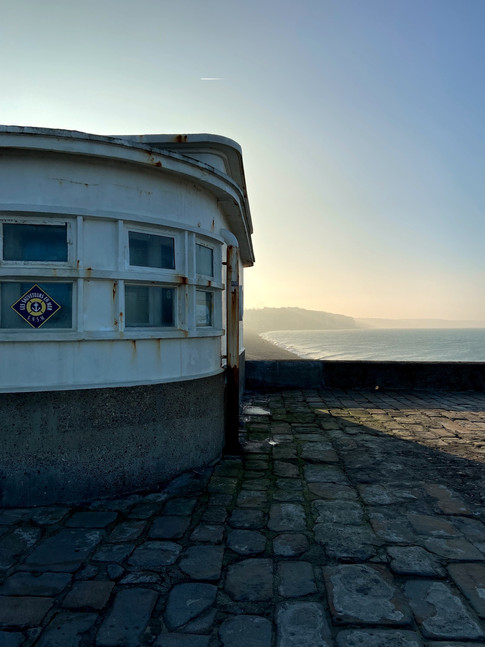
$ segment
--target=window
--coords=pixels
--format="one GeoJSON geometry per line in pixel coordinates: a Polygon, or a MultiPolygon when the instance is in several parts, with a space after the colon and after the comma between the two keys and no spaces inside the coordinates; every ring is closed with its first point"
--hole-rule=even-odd
{"type": "Polygon", "coordinates": [[[175,324],[175,288],[170,288],[153,286],[133,285],[126,285],[125,290],[126,327],[173,327],[175,324]]]}
{"type": "Polygon", "coordinates": [[[32,281],[26,282],[6,282],[0,282],[0,329],[12,329],[29,330],[42,328],[43,330],[47,329],[72,328],[72,296],[73,290],[72,283],[48,282],[36,283],[32,281]]]}
{"type": "Polygon", "coordinates": [[[196,326],[201,327],[212,326],[212,306],[213,296],[211,292],[199,290],[196,290],[196,326]]]}
{"type": "Polygon", "coordinates": [[[213,249],[200,244],[196,244],[196,273],[212,277],[213,275],[213,249]]]}
{"type": "Polygon", "coordinates": [[[141,233],[129,231],[129,262],[131,266],[150,267],[168,269],[175,269],[174,238],[165,236],[141,233]]]}
{"type": "Polygon", "coordinates": [[[21,261],[64,262],[68,261],[67,228],[67,224],[57,225],[13,224],[3,223],[3,260],[10,261],[21,261]]]}

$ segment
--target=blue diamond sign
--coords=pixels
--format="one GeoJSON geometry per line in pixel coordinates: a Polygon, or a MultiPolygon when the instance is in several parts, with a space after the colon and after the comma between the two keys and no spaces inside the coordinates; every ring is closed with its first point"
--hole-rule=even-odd
{"type": "Polygon", "coordinates": [[[11,305],[11,308],[22,318],[34,328],[38,329],[62,307],[57,303],[43,290],[36,284],[25,293],[21,298],[11,305]]]}

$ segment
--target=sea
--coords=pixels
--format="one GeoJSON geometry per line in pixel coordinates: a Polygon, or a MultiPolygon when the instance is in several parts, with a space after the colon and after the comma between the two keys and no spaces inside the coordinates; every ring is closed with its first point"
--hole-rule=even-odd
{"type": "Polygon", "coordinates": [[[305,359],[340,360],[391,361],[485,362],[485,328],[465,329],[365,329],[285,331],[276,331],[261,333],[262,338],[305,359]]]}

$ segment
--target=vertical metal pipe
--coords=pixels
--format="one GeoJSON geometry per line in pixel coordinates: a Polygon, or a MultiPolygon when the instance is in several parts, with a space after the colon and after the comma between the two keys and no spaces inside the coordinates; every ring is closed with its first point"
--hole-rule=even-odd
{"type": "Polygon", "coordinates": [[[226,414],[225,447],[226,453],[238,453],[242,450],[239,441],[239,411],[240,407],[239,386],[239,251],[237,246],[228,244],[227,248],[226,313],[226,333],[227,355],[226,380],[226,414]]]}

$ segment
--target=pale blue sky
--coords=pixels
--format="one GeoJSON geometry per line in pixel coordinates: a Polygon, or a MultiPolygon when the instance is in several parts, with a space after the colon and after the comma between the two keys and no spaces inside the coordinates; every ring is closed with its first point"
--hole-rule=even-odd
{"type": "Polygon", "coordinates": [[[0,0],[2,19],[0,26],[0,123],[74,129],[97,133],[210,132],[236,139],[243,150],[255,235],[256,266],[246,271],[246,305],[250,307],[292,305],[358,316],[393,317],[435,317],[485,320],[483,247],[485,238],[484,126],[485,2],[481,0],[281,0],[145,0],[0,0]],[[200,81],[201,77],[220,77],[221,81],[200,81]]]}

